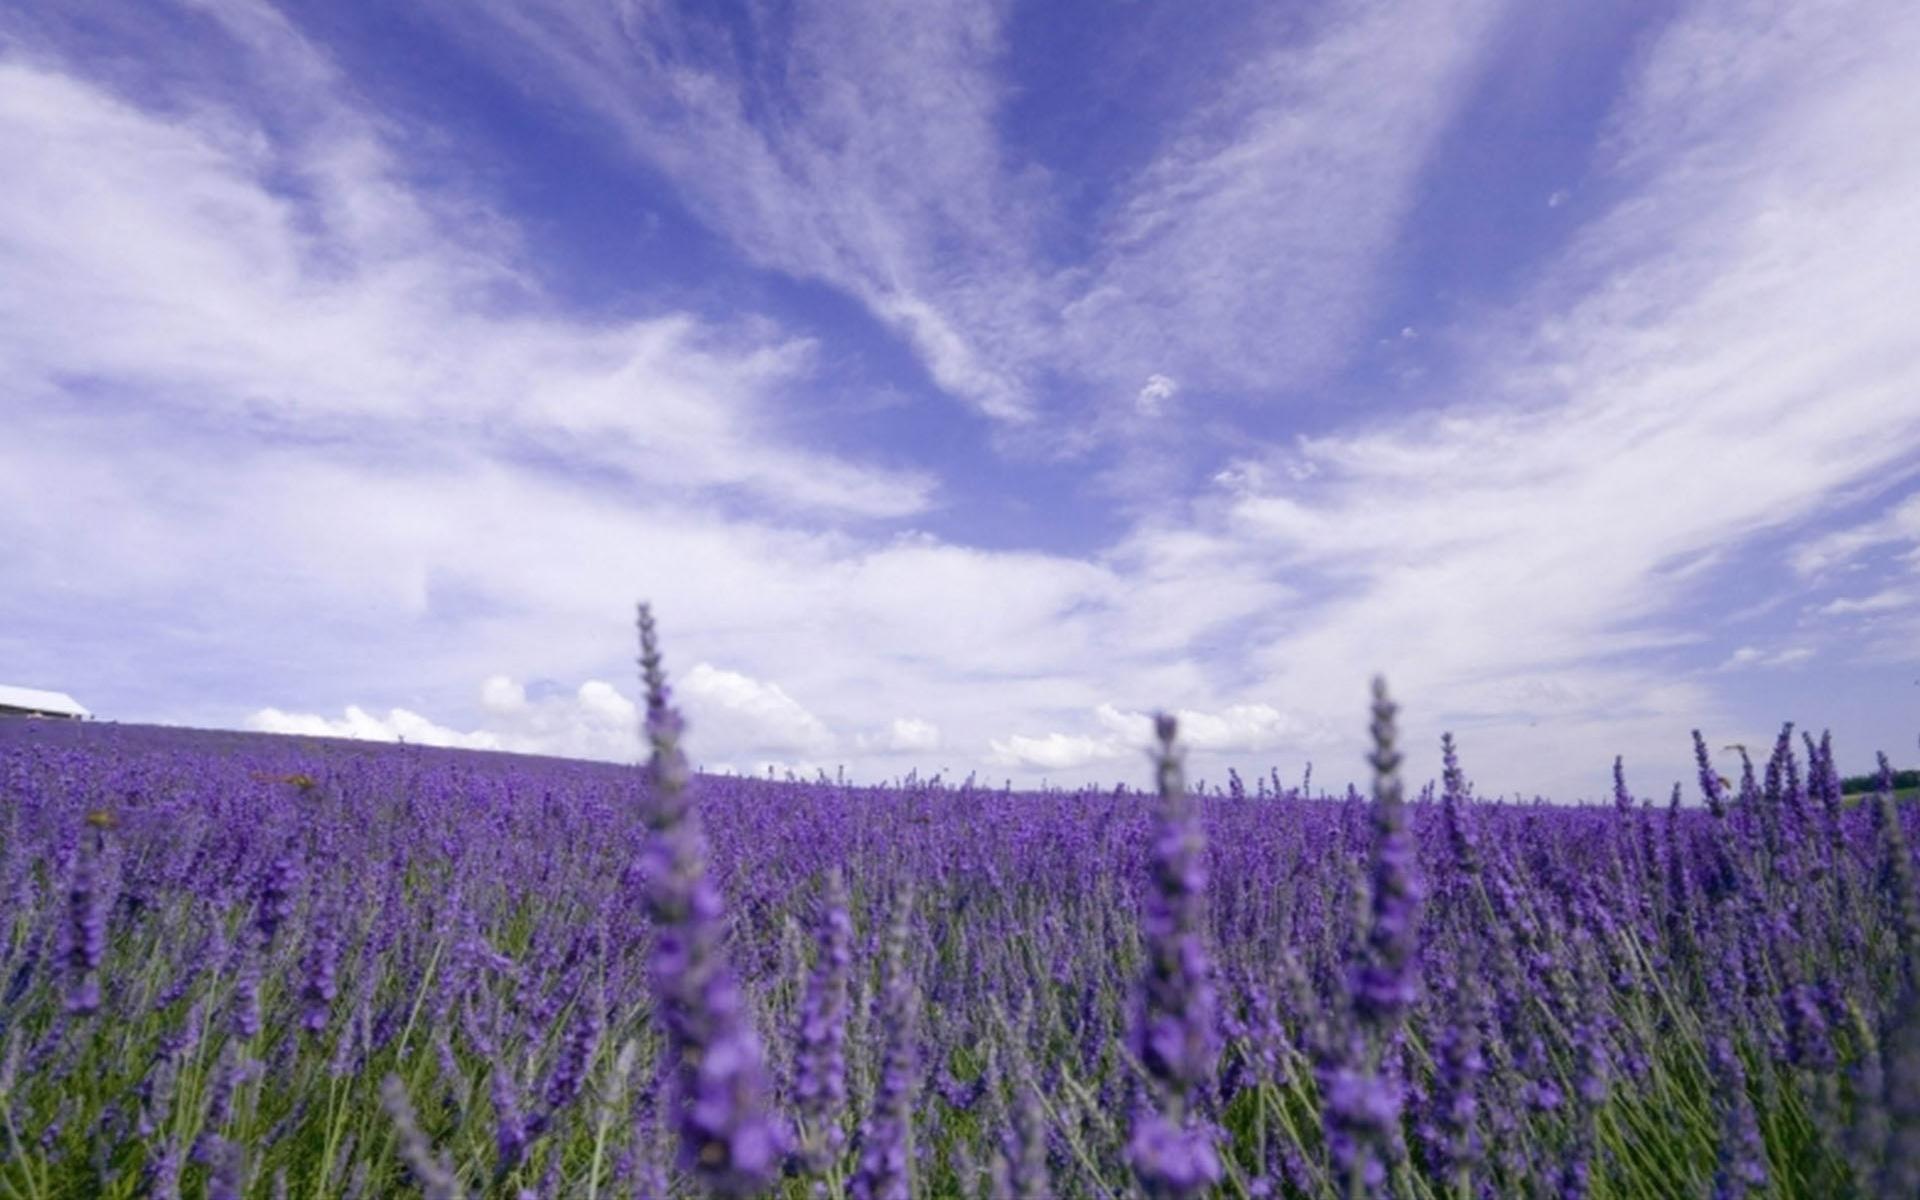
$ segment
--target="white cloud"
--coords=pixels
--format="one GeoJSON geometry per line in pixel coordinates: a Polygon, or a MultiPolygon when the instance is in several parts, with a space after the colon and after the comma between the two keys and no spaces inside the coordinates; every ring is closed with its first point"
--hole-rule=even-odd
{"type": "Polygon", "coordinates": [[[1829,616],[1846,615],[1865,615],[1892,612],[1920,605],[1920,591],[1907,587],[1886,588],[1862,597],[1843,597],[1824,604],[1817,611],[1822,615],[1829,616]]]}
{"type": "MultiPolygon", "coordinates": [[[[1909,10],[1837,5],[1777,10],[1785,33],[1743,11],[1693,13],[1652,45],[1577,215],[1590,218],[1521,298],[1461,331],[1422,317],[1423,343],[1455,346],[1465,380],[1418,416],[1380,416],[1271,448],[1237,447],[1216,491],[1171,498],[1099,553],[1023,553],[868,534],[852,519],[918,512],[932,481],[795,448],[769,417],[810,368],[812,348],[777,332],[666,317],[609,326],[574,322],[539,298],[498,229],[470,242],[352,112],[303,141],[210,104],[152,111],[41,64],[1,61],[0,366],[11,384],[0,451],[0,567],[20,601],[103,631],[137,613],[171,679],[165,693],[97,633],[65,633],[57,651],[154,706],[262,685],[289,711],[361,697],[360,718],[278,713],[271,721],[398,732],[395,699],[428,728],[514,747],[625,758],[637,749],[626,679],[631,601],[653,598],[681,677],[698,762],[807,764],[888,741],[902,755],[901,713],[937,729],[942,759],[1144,782],[1144,705],[1181,710],[1197,755],[1318,756],[1324,779],[1359,774],[1368,671],[1387,670],[1417,750],[1452,723],[1488,787],[1600,788],[1613,751],[1665,746],[1684,775],[1686,727],[1725,725],[1746,682],[1658,657],[1701,637],[1698,611],[1760,599],[1716,574],[1765,535],[1801,533],[1808,578],[1911,535],[1904,515],[1823,537],[1807,531],[1920,460],[1920,353],[1900,304],[1920,266],[1909,223],[1920,157],[1900,132],[1920,122],[1905,68],[1920,47],[1909,10]],[[523,461],[556,452],[583,472],[545,472],[523,461]],[[745,514],[713,501],[743,489],[758,499],[745,514]],[[516,681],[590,680],[572,692],[516,681]]],[[[1094,271],[1038,285],[999,182],[967,186],[929,210],[919,184],[885,190],[925,110],[860,128],[874,95],[823,71],[804,155],[734,142],[737,92],[688,62],[648,78],[678,95],[673,138],[720,130],[696,182],[730,206],[715,217],[765,262],[872,291],[961,392],[1017,412],[1001,361],[1037,361],[1056,319],[1031,320],[1030,290],[1095,288],[1174,255],[1199,214],[1244,203],[1192,261],[1198,311],[1230,300],[1232,244],[1265,228],[1261,195],[1186,184],[1271,180],[1267,157],[1233,174],[1238,132],[1269,134],[1274,162],[1326,162],[1383,188],[1349,218],[1360,241],[1303,291],[1336,299],[1299,344],[1222,367],[1304,379],[1334,359],[1431,125],[1398,90],[1447,97],[1475,51],[1468,36],[1413,56],[1378,110],[1349,78],[1245,112],[1204,113],[1137,182],[1094,271]],[[1002,316],[980,317],[965,286],[927,271],[925,247],[949,236],[1014,294],[1002,316]],[[1387,149],[1326,152],[1285,114],[1362,131],[1377,110],[1387,149]],[[820,150],[842,132],[859,137],[840,164],[820,150]]],[[[963,53],[922,78],[875,77],[884,90],[952,80],[963,92],[928,188],[993,156],[974,141],[993,105],[963,53]]],[[[1121,397],[1152,370],[1208,387],[1150,341],[1109,365],[1121,397]]],[[[1296,44],[1331,65],[1370,63],[1365,19],[1296,44]]],[[[581,8],[565,49],[591,66],[623,45],[581,8]]],[[[26,664],[45,656],[10,607],[0,650],[26,664]]],[[[1252,334],[1232,323],[1177,336],[1229,349],[1252,334]]],[[[1342,234],[1307,219],[1297,245],[1342,234]]],[[[986,47],[964,23],[943,46],[986,47]]]]}
{"type": "Polygon", "coordinates": [[[942,735],[938,726],[924,719],[909,717],[897,717],[890,722],[884,731],[877,734],[862,735],[858,743],[862,749],[895,754],[924,754],[940,749],[942,745],[942,735]]]}
{"type": "Polygon", "coordinates": [[[1163,414],[1166,403],[1178,393],[1178,384],[1168,376],[1156,373],[1149,376],[1146,383],[1137,394],[1135,408],[1142,416],[1157,417],[1163,414]]]}
{"type": "MultiPolygon", "coordinates": [[[[871,468],[797,446],[776,401],[811,370],[808,344],[752,327],[721,328],[672,314],[642,321],[576,324],[546,313],[534,277],[515,265],[464,202],[410,187],[399,161],[347,101],[307,98],[322,115],[297,126],[305,132],[275,140],[234,110],[209,108],[186,120],[144,110],[90,82],[21,59],[0,60],[0,154],[9,164],[9,186],[0,193],[0,276],[0,364],[23,395],[55,396],[82,378],[92,387],[135,389],[147,404],[270,431],[288,425],[364,443],[409,443],[424,436],[482,446],[538,447],[655,489],[726,489],[784,509],[862,516],[904,516],[926,507],[932,482],[917,473],[871,468]]],[[[311,52],[290,33],[268,42],[273,62],[305,62],[311,52]]]]}
{"type": "Polygon", "coordinates": [[[1803,577],[1812,578],[1850,567],[1865,552],[1885,545],[1920,545],[1920,492],[1906,497],[1874,519],[1811,537],[1796,545],[1789,556],[1793,567],[1803,577]]]}
{"type": "Polygon", "coordinates": [[[1308,18],[1310,32],[1252,52],[1221,81],[1215,94],[1183,117],[1158,157],[1125,188],[1104,229],[1086,288],[1071,299],[1062,336],[1075,366],[1137,374],[1146,363],[1165,364],[1186,383],[1276,393],[1312,386],[1338,367],[1355,348],[1388,251],[1413,201],[1420,170],[1467,88],[1501,5],[1483,0],[1438,0],[1416,5],[1327,6],[1308,18]]]}
{"type": "Polygon", "coordinates": [[[1814,655],[1814,651],[1806,647],[1790,647],[1769,651],[1751,646],[1741,646],[1734,650],[1721,665],[1720,670],[1729,671],[1749,667],[1771,668],[1793,665],[1810,660],[1814,655]]]}
{"type": "Polygon", "coordinates": [[[701,730],[706,744],[725,748],[720,752],[734,758],[742,751],[818,755],[832,750],[835,739],[824,723],[778,685],[699,662],[676,688],[695,730],[701,730]]]}
{"type": "Polygon", "coordinates": [[[340,719],[330,719],[314,714],[285,712],[271,707],[260,709],[247,718],[247,727],[256,731],[314,737],[330,737],[460,748],[489,750],[502,748],[498,740],[485,732],[464,733],[439,725],[412,711],[395,707],[382,717],[350,704],[340,719]]]}
{"type": "Polygon", "coordinates": [[[554,693],[531,699],[524,685],[504,675],[488,676],[479,693],[485,727],[464,733],[407,710],[395,709],[382,719],[357,706],[348,706],[342,719],[335,720],[316,714],[264,708],[247,718],[247,727],[265,732],[378,740],[632,762],[639,753],[639,729],[636,705],[604,681],[588,680],[572,693],[554,693]]]}
{"type": "Polygon", "coordinates": [[[524,686],[508,677],[495,675],[488,678],[483,684],[481,698],[483,707],[492,714],[507,714],[519,711],[525,707],[527,698],[524,686]]]}
{"type": "MultiPolygon", "coordinates": [[[[341,720],[269,707],[248,717],[247,727],[265,732],[394,741],[630,762],[643,754],[638,704],[605,680],[586,680],[573,692],[547,690],[531,696],[526,685],[501,674],[486,678],[479,693],[484,728],[462,733],[401,708],[380,719],[358,706],[349,706],[341,720]]],[[[674,688],[676,703],[689,718],[688,753],[698,764],[760,775],[769,766],[811,777],[835,743],[825,725],[776,685],[699,662],[674,688]]],[[[937,749],[940,733],[929,721],[902,718],[892,723],[883,749],[897,753],[937,749]]]]}
{"type": "Polygon", "coordinates": [[[1023,166],[1001,141],[1007,6],[937,0],[902,7],[881,1],[794,4],[750,61],[670,9],[494,0],[442,6],[448,28],[495,56],[520,84],[582,104],[610,123],[635,153],[672,178],[695,210],[753,260],[845,289],[913,345],[940,386],[1008,423],[1028,422],[1046,403],[1034,381],[1055,370],[1115,390],[1161,370],[1183,381],[1283,389],[1316,381],[1347,355],[1426,159],[1467,90],[1501,5],[1500,0],[1428,0],[1412,5],[1325,6],[1302,21],[1253,20],[1228,66],[1169,102],[1171,119],[1138,135],[1154,149],[1143,167],[1114,182],[1085,253],[1066,263],[1046,230],[1065,215],[1045,173],[1023,166]]]}
{"type": "Polygon", "coordinates": [[[1116,759],[1122,752],[1113,739],[1055,732],[1041,736],[1015,735],[990,741],[991,761],[997,765],[1058,771],[1079,769],[1116,759]]]}
{"type": "MultiPolygon", "coordinates": [[[[1040,736],[1016,734],[990,741],[992,761],[999,765],[1061,771],[1129,759],[1144,761],[1154,742],[1153,716],[1103,703],[1092,711],[1099,734],[1054,732],[1040,736]]],[[[1309,728],[1301,719],[1267,704],[1239,704],[1216,711],[1175,710],[1179,742],[1191,756],[1260,755],[1303,750],[1326,742],[1325,736],[1309,728]]]]}

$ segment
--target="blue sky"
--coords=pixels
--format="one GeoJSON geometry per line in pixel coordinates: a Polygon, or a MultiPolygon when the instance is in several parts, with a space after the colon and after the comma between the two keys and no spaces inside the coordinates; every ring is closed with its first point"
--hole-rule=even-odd
{"type": "Polygon", "coordinates": [[[105,716],[625,757],[633,753],[631,603],[652,598],[705,764],[888,776],[916,767],[1023,781],[1141,780],[1147,712],[1183,712],[1199,776],[1314,763],[1321,780],[1359,775],[1367,677],[1384,670],[1404,704],[1417,775],[1449,727],[1483,790],[1597,795],[1616,752],[1648,794],[1688,774],[1689,732],[1762,745],[1784,719],[1834,730],[1849,770],[1883,747],[1909,760],[1920,725],[1920,237],[1919,11],[1894,2],[1533,5],[1501,0],[1388,3],[716,3],[466,0],[410,5],[27,1],[0,16],[0,679],[71,691],[105,716]]]}

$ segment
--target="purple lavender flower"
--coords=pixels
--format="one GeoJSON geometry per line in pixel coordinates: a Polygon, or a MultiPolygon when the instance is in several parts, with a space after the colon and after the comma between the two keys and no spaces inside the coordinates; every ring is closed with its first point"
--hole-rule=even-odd
{"type": "Polygon", "coordinates": [[[186,1164],[179,1147],[172,1139],[167,1139],[146,1162],[142,1172],[146,1186],[146,1196],[151,1200],[178,1200],[180,1175],[186,1164]]]}
{"type": "Polygon", "coordinates": [[[915,997],[907,959],[912,899],[910,893],[898,898],[887,941],[879,1013],[884,1039],[880,1078],[872,1113],[862,1133],[858,1168],[851,1186],[855,1200],[910,1200],[912,1113],[917,1067],[914,1022],[915,997]]]}
{"type": "Polygon", "coordinates": [[[1384,680],[1375,679],[1371,762],[1375,771],[1375,799],[1372,809],[1374,832],[1372,872],[1371,919],[1367,937],[1367,959],[1354,976],[1352,991],[1355,1014],[1363,1027],[1386,1035],[1394,1028],[1417,995],[1416,951],[1423,890],[1418,874],[1413,840],[1407,831],[1405,809],[1398,772],[1400,756],[1395,748],[1394,706],[1388,697],[1384,680]]]}
{"type": "Polygon", "coordinates": [[[820,1172],[843,1147],[846,1135],[841,1123],[847,1099],[845,1045],[852,928],[843,876],[836,870],[828,873],[825,896],[816,932],[817,959],[801,1003],[795,1059],[795,1096],[799,1112],[802,1157],[809,1169],[820,1172]]]}
{"type": "Polygon", "coordinates": [[[403,1083],[397,1076],[389,1075],[382,1085],[382,1105],[393,1124],[398,1149],[412,1176],[419,1185],[426,1200],[460,1200],[465,1195],[452,1165],[444,1155],[436,1151],[417,1123],[414,1110],[403,1083]]]}
{"type": "Polygon", "coordinates": [[[1374,771],[1373,831],[1370,912],[1362,960],[1349,969],[1349,989],[1353,1020],[1353,1033],[1327,1047],[1319,1068],[1324,1099],[1323,1126],[1334,1168],[1346,1193],[1376,1190],[1385,1180],[1386,1161],[1400,1154],[1401,1089],[1392,1075],[1392,1046],[1405,1012],[1417,996],[1417,950],[1422,895],[1412,838],[1407,831],[1395,731],[1396,706],[1390,700],[1383,677],[1374,679],[1369,763],[1374,771]]]}
{"type": "Polygon", "coordinates": [[[1766,1158],[1755,1114],[1747,1092],[1746,1073],[1739,1057],[1726,1037],[1718,1036],[1713,1040],[1710,1050],[1710,1066],[1717,1088],[1722,1125],[1713,1190],[1714,1200],[1738,1200],[1766,1188],[1768,1181],[1766,1158]]]}
{"type": "Polygon", "coordinates": [[[765,1190],[774,1178],[786,1149],[787,1133],[771,1110],[761,1047],[720,949],[724,931],[721,897],[706,871],[704,839],[687,793],[688,769],[679,744],[684,724],[670,702],[651,611],[642,604],[638,621],[646,696],[646,734],[651,747],[647,822],[652,831],[644,856],[649,914],[657,928],[652,973],[673,1070],[682,1167],[696,1174],[709,1190],[724,1196],[746,1196],[765,1190]]]}
{"type": "Polygon", "coordinates": [[[1005,1168],[1003,1192],[1014,1200],[1051,1200],[1052,1190],[1047,1160],[1047,1122],[1033,1081],[1022,1076],[1017,1083],[1010,1128],[1003,1141],[1005,1168]]]}
{"type": "Polygon", "coordinates": [[[261,882],[255,923],[264,945],[270,945],[279,928],[293,915],[300,872],[298,862],[289,851],[276,857],[269,866],[261,882]]]}
{"type": "Polygon", "coordinates": [[[519,1092],[511,1070],[504,1061],[496,1057],[491,1069],[490,1092],[495,1115],[496,1183],[504,1178],[523,1160],[530,1138],[528,1123],[521,1110],[519,1092]]]}
{"type": "Polygon", "coordinates": [[[551,1123],[553,1117],[568,1107],[579,1095],[598,1047],[602,1030],[601,1006],[596,997],[582,997],[569,1032],[545,1087],[546,1116],[543,1125],[551,1123]]]}
{"type": "Polygon", "coordinates": [[[1422,1139],[1428,1149],[1428,1166],[1435,1179],[1457,1183],[1477,1164],[1481,1151],[1478,1123],[1479,1095],[1487,1066],[1481,1047],[1479,1012],[1481,995],[1477,982],[1463,978],[1461,987],[1464,1004],[1451,1021],[1440,1027],[1434,1046],[1435,1074],[1422,1139]]]}
{"type": "Polygon", "coordinates": [[[1893,772],[1886,755],[1882,752],[1878,757],[1879,783],[1872,810],[1875,828],[1881,843],[1879,882],[1882,895],[1893,916],[1893,924],[1900,949],[1903,984],[1909,990],[1920,991],[1920,891],[1916,891],[1911,855],[1907,847],[1898,809],[1893,800],[1893,772]]]}
{"type": "Polygon", "coordinates": [[[1391,1142],[1401,1119],[1402,1099],[1397,1085],[1368,1070],[1342,1066],[1321,1073],[1324,1130],[1331,1159],[1340,1179],[1343,1195],[1374,1194],[1385,1184],[1386,1168],[1378,1148],[1391,1142]]]}
{"type": "Polygon", "coordinates": [[[96,831],[95,836],[84,840],[76,861],[68,892],[65,957],[71,981],[67,1006],[69,1014],[87,1017],[99,1010],[101,999],[97,972],[105,953],[107,900],[101,878],[101,860],[105,852],[104,831],[96,831]]]}
{"type": "Polygon", "coordinates": [[[1222,1180],[1223,1168],[1215,1144],[1215,1132],[1196,1122],[1179,1123],[1158,1111],[1147,1107],[1135,1117],[1128,1146],[1128,1160],[1145,1193],[1150,1197],[1183,1198],[1201,1195],[1222,1180]]]}
{"type": "Polygon", "coordinates": [[[245,1155],[241,1146],[223,1137],[215,1135],[204,1138],[197,1157],[208,1166],[206,1193],[207,1200],[241,1200],[245,1170],[245,1155]]]}
{"type": "Polygon", "coordinates": [[[1210,1079],[1219,1053],[1215,993],[1203,937],[1206,872],[1203,838],[1182,782],[1180,755],[1174,745],[1176,727],[1173,717],[1162,715],[1156,726],[1160,742],[1157,770],[1162,808],[1151,851],[1150,869],[1153,886],[1146,897],[1141,927],[1148,968],[1142,985],[1137,1052],[1150,1077],[1178,1097],[1210,1079]]]}
{"type": "Polygon", "coordinates": [[[1156,718],[1156,772],[1160,811],[1150,855],[1151,882],[1141,920],[1146,965],[1135,1032],[1136,1051],[1157,1093],[1159,1108],[1143,1108],[1136,1116],[1129,1155],[1137,1179],[1150,1195],[1174,1197],[1192,1196],[1218,1180],[1220,1165],[1208,1131],[1186,1119],[1189,1094],[1211,1079],[1219,1053],[1216,1001],[1211,966],[1203,939],[1206,875],[1203,838],[1185,786],[1175,718],[1163,713],[1156,718]]]}
{"type": "Polygon", "coordinates": [[[229,1008],[229,1029],[233,1036],[242,1040],[249,1040],[257,1036],[261,1029],[261,1013],[258,994],[263,968],[262,951],[250,951],[243,954],[236,977],[229,1008]]]}
{"type": "Polygon", "coordinates": [[[1456,744],[1451,731],[1442,734],[1443,770],[1442,819],[1448,845],[1452,855],[1457,888],[1471,888],[1481,873],[1480,852],[1478,837],[1463,808],[1469,797],[1469,788],[1459,763],[1456,744]]]}
{"type": "Polygon", "coordinates": [[[317,1034],[325,1030],[337,991],[336,969],[339,956],[339,937],[335,919],[330,912],[324,911],[316,918],[304,963],[304,980],[301,991],[303,1009],[302,1026],[309,1034],[317,1034]]]}
{"type": "Polygon", "coordinates": [[[1699,781],[1702,793],[1712,814],[1717,818],[1725,814],[1725,790],[1722,780],[1712,764],[1703,736],[1696,728],[1692,733],[1699,781]]]}

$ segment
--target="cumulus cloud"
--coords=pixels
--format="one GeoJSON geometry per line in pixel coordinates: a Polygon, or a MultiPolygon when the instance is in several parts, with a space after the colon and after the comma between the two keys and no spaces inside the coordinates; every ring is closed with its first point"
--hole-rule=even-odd
{"type": "Polygon", "coordinates": [[[1058,771],[1078,769],[1116,759],[1122,751],[1114,738],[1054,733],[1038,736],[1016,734],[990,741],[991,761],[997,765],[1058,771]]]}
{"type": "Polygon", "coordinates": [[[737,757],[740,752],[763,754],[821,754],[830,751],[836,741],[824,723],[778,685],[702,662],[695,665],[676,689],[690,717],[710,745],[724,747],[722,753],[737,757]]]}
{"type": "Polygon", "coordinates": [[[884,731],[861,735],[857,742],[861,749],[893,754],[929,753],[942,747],[942,735],[938,726],[924,719],[909,717],[893,718],[884,731]]]}
{"type": "Polygon", "coordinates": [[[357,738],[616,761],[634,761],[640,750],[637,706],[605,681],[588,680],[572,692],[550,691],[530,697],[526,686],[504,675],[489,676],[480,687],[479,702],[483,727],[465,733],[404,709],[393,709],[386,718],[376,717],[359,706],[349,706],[338,721],[316,714],[265,708],[247,718],[247,727],[264,732],[357,738]]]}
{"type": "MultiPolygon", "coordinates": [[[[492,675],[481,684],[478,697],[482,728],[465,734],[399,708],[382,720],[355,706],[340,720],[268,708],[248,718],[249,727],[263,731],[392,740],[630,762],[640,755],[640,714],[636,701],[605,680],[589,679],[570,692],[544,685],[536,691],[506,675],[492,675]]],[[[689,755],[701,763],[759,772],[768,764],[809,773],[836,742],[827,727],[779,686],[702,662],[673,684],[676,702],[689,719],[689,755]]],[[[902,718],[888,730],[888,750],[927,750],[938,746],[938,730],[928,722],[902,718]]]]}
{"type": "MultiPolygon", "coordinates": [[[[1043,735],[1014,734],[990,741],[992,760],[996,765],[1064,770],[1144,756],[1153,746],[1154,731],[1152,715],[1101,703],[1091,713],[1099,733],[1054,732],[1043,735]]],[[[1325,742],[1325,737],[1301,719],[1267,704],[1238,704],[1213,711],[1175,709],[1180,742],[1190,754],[1198,756],[1256,755],[1299,750],[1325,742]]]]}
{"type": "Polygon", "coordinates": [[[339,719],[331,719],[315,714],[285,712],[271,707],[260,709],[246,719],[247,728],[261,732],[316,737],[330,737],[383,742],[404,742],[421,745],[487,750],[502,748],[498,739],[486,732],[465,733],[439,725],[414,712],[399,708],[392,709],[383,717],[350,704],[339,719]]]}

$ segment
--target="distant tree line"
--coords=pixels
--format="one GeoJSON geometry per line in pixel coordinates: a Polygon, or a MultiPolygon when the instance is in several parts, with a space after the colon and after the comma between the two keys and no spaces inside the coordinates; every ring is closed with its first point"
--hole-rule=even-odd
{"type": "MultiPolygon", "coordinates": [[[[1879,775],[1875,773],[1843,778],[1842,787],[1844,793],[1865,793],[1875,791],[1879,785],[1879,775]]],[[[1895,790],[1920,788],[1920,769],[1910,769],[1893,772],[1893,785],[1895,790]]]]}

